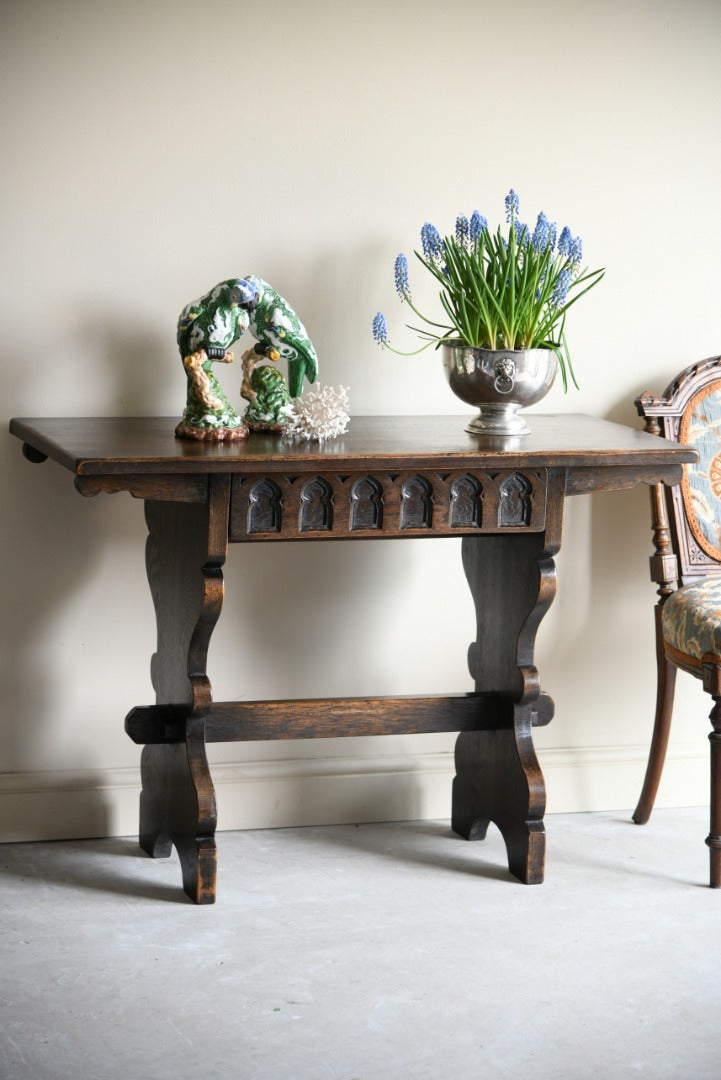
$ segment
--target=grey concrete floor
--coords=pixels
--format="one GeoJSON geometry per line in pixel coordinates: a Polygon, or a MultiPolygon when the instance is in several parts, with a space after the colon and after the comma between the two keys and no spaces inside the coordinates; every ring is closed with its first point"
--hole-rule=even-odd
{"type": "Polygon", "coordinates": [[[130,838],[0,846],[2,965],[0,969],[0,1076],[2,1080],[238,1078],[242,1080],[379,1080],[383,1078],[515,1078],[529,1072],[535,1080],[643,1077],[704,1080],[721,1078],[721,892],[707,889],[706,810],[657,811],[648,827],[637,828],[622,813],[549,816],[546,884],[524,888],[506,872],[502,840],[493,827],[486,842],[464,843],[442,822],[325,827],[219,834],[219,894],[216,906],[196,908],[180,892],[177,859],[154,861],[144,857],[130,838]]]}

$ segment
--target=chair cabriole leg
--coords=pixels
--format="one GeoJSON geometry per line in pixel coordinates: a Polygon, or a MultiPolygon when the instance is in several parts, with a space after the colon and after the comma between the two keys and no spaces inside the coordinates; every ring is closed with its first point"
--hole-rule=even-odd
{"type": "Polygon", "coordinates": [[[714,706],[710,714],[710,719],[714,729],[709,736],[711,751],[711,787],[710,832],[706,842],[710,849],[710,887],[715,888],[721,888],[721,696],[714,695],[714,706]]]}
{"type": "Polygon", "coordinates": [[[645,824],[649,819],[656,797],[665,761],[671,725],[677,669],[665,654],[661,625],[662,609],[661,605],[657,605],[655,609],[657,675],[657,689],[656,708],[653,732],[647,767],[642,791],[632,820],[637,824],[645,824]]]}

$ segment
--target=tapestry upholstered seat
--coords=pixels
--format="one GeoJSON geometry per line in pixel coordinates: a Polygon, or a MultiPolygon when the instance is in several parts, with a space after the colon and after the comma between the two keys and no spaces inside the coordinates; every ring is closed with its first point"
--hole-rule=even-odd
{"type": "Polygon", "coordinates": [[[683,483],[672,489],[658,483],[651,490],[655,553],[651,559],[651,575],[658,585],[659,598],[656,607],[656,651],[658,675],[656,713],[647,773],[634,819],[639,825],[648,821],[656,796],[668,744],[677,667],[697,676],[713,699],[711,743],[711,825],[707,843],[710,849],[710,886],[721,887],[721,355],[687,367],[659,398],[645,392],[635,402],[649,432],[693,446],[699,453],[699,463],[684,466],[683,483]]]}
{"type": "Polygon", "coordinates": [[[680,588],[669,597],[663,606],[662,617],[663,635],[667,650],[672,656],[676,654],[688,665],[692,665],[695,659],[701,674],[702,658],[707,654],[721,655],[721,578],[714,577],[696,582],[680,588]]]}

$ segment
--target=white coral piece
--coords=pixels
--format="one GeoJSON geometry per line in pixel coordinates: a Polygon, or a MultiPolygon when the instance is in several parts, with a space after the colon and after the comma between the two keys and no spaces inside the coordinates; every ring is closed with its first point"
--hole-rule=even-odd
{"type": "Polygon", "coordinates": [[[322,441],[344,433],[347,429],[350,421],[348,388],[342,386],[336,387],[316,385],[307,389],[301,397],[294,400],[291,407],[289,420],[285,432],[286,437],[322,441]]]}

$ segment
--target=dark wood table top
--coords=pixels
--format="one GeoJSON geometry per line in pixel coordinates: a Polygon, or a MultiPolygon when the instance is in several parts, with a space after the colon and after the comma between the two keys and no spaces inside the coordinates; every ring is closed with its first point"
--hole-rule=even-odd
{"type": "Polygon", "coordinates": [[[323,444],[286,440],[276,435],[254,434],[246,441],[218,444],[174,438],[175,417],[13,418],[9,430],[23,442],[80,476],[197,474],[272,471],[301,467],[333,470],[362,467],[407,468],[437,468],[441,460],[447,468],[502,467],[620,468],[631,466],[675,466],[698,459],[694,450],[629,427],[580,414],[530,415],[531,434],[507,438],[466,434],[464,416],[392,416],[352,417],[348,432],[323,444]]]}

